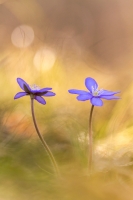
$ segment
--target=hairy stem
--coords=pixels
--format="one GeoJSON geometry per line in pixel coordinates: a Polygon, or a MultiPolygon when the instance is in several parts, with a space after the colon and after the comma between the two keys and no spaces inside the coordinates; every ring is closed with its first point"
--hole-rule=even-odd
{"type": "Polygon", "coordinates": [[[40,132],[37,125],[35,116],[34,111],[34,100],[31,96],[31,108],[32,116],[35,128],[38,135],[43,145],[43,146],[48,154],[49,157],[53,166],[55,173],[59,176],[60,175],[58,167],[54,157],[52,153],[47,144],[40,133],[40,132]]]}
{"type": "Polygon", "coordinates": [[[91,172],[92,166],[93,152],[93,142],[92,127],[92,117],[94,106],[93,104],[90,111],[89,122],[89,158],[88,163],[89,161],[88,166],[89,164],[88,168],[90,174],[91,172]]]}

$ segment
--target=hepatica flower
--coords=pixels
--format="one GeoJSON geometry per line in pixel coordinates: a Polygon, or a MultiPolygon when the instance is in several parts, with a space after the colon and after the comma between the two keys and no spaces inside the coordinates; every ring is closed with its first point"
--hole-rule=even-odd
{"type": "Polygon", "coordinates": [[[46,97],[51,96],[55,96],[55,93],[48,91],[52,89],[53,88],[44,88],[40,89],[38,86],[34,85],[31,86],[26,83],[23,79],[19,78],[17,78],[17,81],[19,85],[24,92],[20,92],[15,95],[14,99],[17,99],[21,97],[29,95],[31,98],[31,111],[34,125],[37,133],[50,159],[53,166],[54,170],[58,176],[59,174],[59,170],[57,164],[53,155],[50,149],[45,141],[42,136],[37,125],[35,116],[34,111],[34,99],[40,103],[42,104],[46,104],[46,102],[43,98],[44,95],[46,97]]]}
{"type": "Polygon", "coordinates": [[[103,104],[102,98],[103,99],[110,100],[115,99],[119,99],[119,97],[115,96],[114,95],[120,92],[114,92],[102,89],[99,89],[97,82],[92,78],[89,77],[85,79],[85,84],[86,88],[90,91],[86,91],[74,89],[67,90],[70,92],[68,93],[74,94],[78,94],[77,99],[77,100],[82,101],[90,100],[91,104],[95,106],[102,106],[103,104]]]}
{"type": "Polygon", "coordinates": [[[90,100],[91,104],[92,104],[90,112],[89,121],[89,152],[88,161],[88,165],[89,175],[91,172],[92,167],[93,151],[93,143],[92,126],[92,116],[94,108],[94,106],[102,106],[103,104],[102,98],[103,99],[110,100],[115,99],[119,99],[119,97],[115,96],[114,95],[120,92],[114,92],[102,89],[99,89],[97,82],[93,79],[94,78],[89,77],[85,79],[85,85],[88,90],[88,91],[79,90],[75,89],[71,89],[67,91],[72,94],[77,94],[77,100],[82,101],[90,100]]]}
{"type": "Polygon", "coordinates": [[[29,95],[31,98],[36,100],[40,103],[42,104],[46,104],[46,102],[43,98],[42,96],[48,97],[51,96],[55,96],[55,93],[54,93],[48,90],[52,90],[52,88],[45,88],[41,89],[37,86],[35,84],[31,86],[26,83],[23,79],[19,78],[17,78],[17,81],[19,85],[24,92],[20,92],[15,95],[14,99],[17,99],[21,97],[29,95]]]}

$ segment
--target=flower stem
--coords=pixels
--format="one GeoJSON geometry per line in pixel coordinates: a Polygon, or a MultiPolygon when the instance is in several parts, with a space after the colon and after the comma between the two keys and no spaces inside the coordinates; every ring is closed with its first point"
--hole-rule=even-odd
{"type": "Polygon", "coordinates": [[[49,157],[53,166],[55,173],[59,176],[60,175],[58,167],[54,157],[52,153],[47,144],[40,133],[40,132],[37,125],[35,116],[34,111],[34,98],[31,97],[31,108],[32,116],[35,128],[38,135],[43,145],[43,146],[48,154],[49,157]]]}
{"type": "Polygon", "coordinates": [[[92,165],[93,151],[93,143],[92,128],[92,117],[94,106],[93,104],[90,111],[89,122],[89,158],[88,169],[90,174],[92,169],[92,165]]]}

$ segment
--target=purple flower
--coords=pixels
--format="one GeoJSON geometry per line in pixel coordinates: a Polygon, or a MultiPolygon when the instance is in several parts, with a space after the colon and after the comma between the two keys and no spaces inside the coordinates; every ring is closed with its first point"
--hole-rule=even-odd
{"type": "Polygon", "coordinates": [[[97,82],[92,78],[89,77],[85,79],[85,84],[87,88],[90,91],[86,91],[74,89],[67,90],[70,91],[68,92],[74,94],[78,94],[77,99],[77,100],[82,101],[90,100],[91,104],[95,106],[102,106],[103,104],[102,100],[101,99],[111,100],[114,99],[119,99],[119,97],[115,96],[114,95],[120,92],[114,92],[102,89],[99,89],[98,86],[97,82]]]}
{"type": "Polygon", "coordinates": [[[54,93],[50,91],[47,91],[53,89],[51,88],[44,88],[40,89],[39,87],[35,85],[29,86],[23,79],[19,78],[17,78],[17,81],[22,90],[24,90],[24,92],[20,92],[15,95],[14,99],[17,99],[24,96],[29,95],[30,95],[30,97],[36,100],[40,103],[42,104],[46,104],[46,101],[41,97],[44,96],[55,96],[55,93],[54,93]]]}

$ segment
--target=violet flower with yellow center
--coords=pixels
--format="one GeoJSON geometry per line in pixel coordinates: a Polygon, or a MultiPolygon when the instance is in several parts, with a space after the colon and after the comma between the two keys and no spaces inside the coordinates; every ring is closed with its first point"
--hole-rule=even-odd
{"type": "Polygon", "coordinates": [[[88,91],[73,89],[67,90],[70,92],[68,93],[74,94],[78,94],[77,99],[77,100],[82,101],[90,100],[91,104],[95,106],[101,106],[103,105],[103,101],[101,99],[111,100],[114,99],[119,99],[119,97],[115,96],[114,95],[120,92],[114,92],[102,89],[99,89],[97,82],[92,78],[89,77],[85,79],[85,84],[86,88],[90,91],[88,91]]]}
{"type": "Polygon", "coordinates": [[[17,99],[21,97],[29,95],[31,100],[31,109],[33,121],[36,131],[48,155],[50,159],[56,174],[59,175],[59,170],[57,164],[53,155],[47,144],[43,138],[39,130],[37,125],[35,116],[34,111],[34,99],[40,103],[44,105],[46,102],[43,98],[42,96],[48,97],[51,96],[55,96],[55,93],[48,91],[52,89],[53,88],[43,88],[41,89],[37,86],[35,84],[31,86],[26,83],[23,79],[19,78],[17,78],[17,81],[22,90],[24,90],[24,92],[20,92],[15,95],[14,99],[17,99]]]}
{"type": "Polygon", "coordinates": [[[103,103],[102,99],[111,100],[115,99],[119,99],[119,97],[115,96],[114,95],[120,92],[115,92],[102,89],[99,89],[97,82],[93,79],[93,78],[89,77],[85,79],[85,85],[88,90],[88,91],[81,90],[75,89],[71,89],[67,91],[72,94],[76,94],[78,95],[77,98],[78,101],[83,101],[90,100],[91,104],[92,104],[90,112],[89,123],[89,150],[88,167],[89,173],[91,173],[92,166],[93,150],[93,144],[92,127],[92,116],[94,108],[94,106],[102,106],[103,104],[103,103]]]}
{"type": "Polygon", "coordinates": [[[48,97],[52,96],[56,96],[54,95],[56,94],[48,90],[52,90],[52,88],[43,88],[41,89],[36,85],[35,84],[31,86],[26,83],[23,79],[19,78],[17,78],[17,81],[22,90],[24,90],[24,92],[20,92],[15,95],[14,99],[17,99],[24,96],[30,95],[30,97],[31,97],[37,101],[42,104],[46,104],[46,102],[43,98],[42,96],[48,97]]]}

